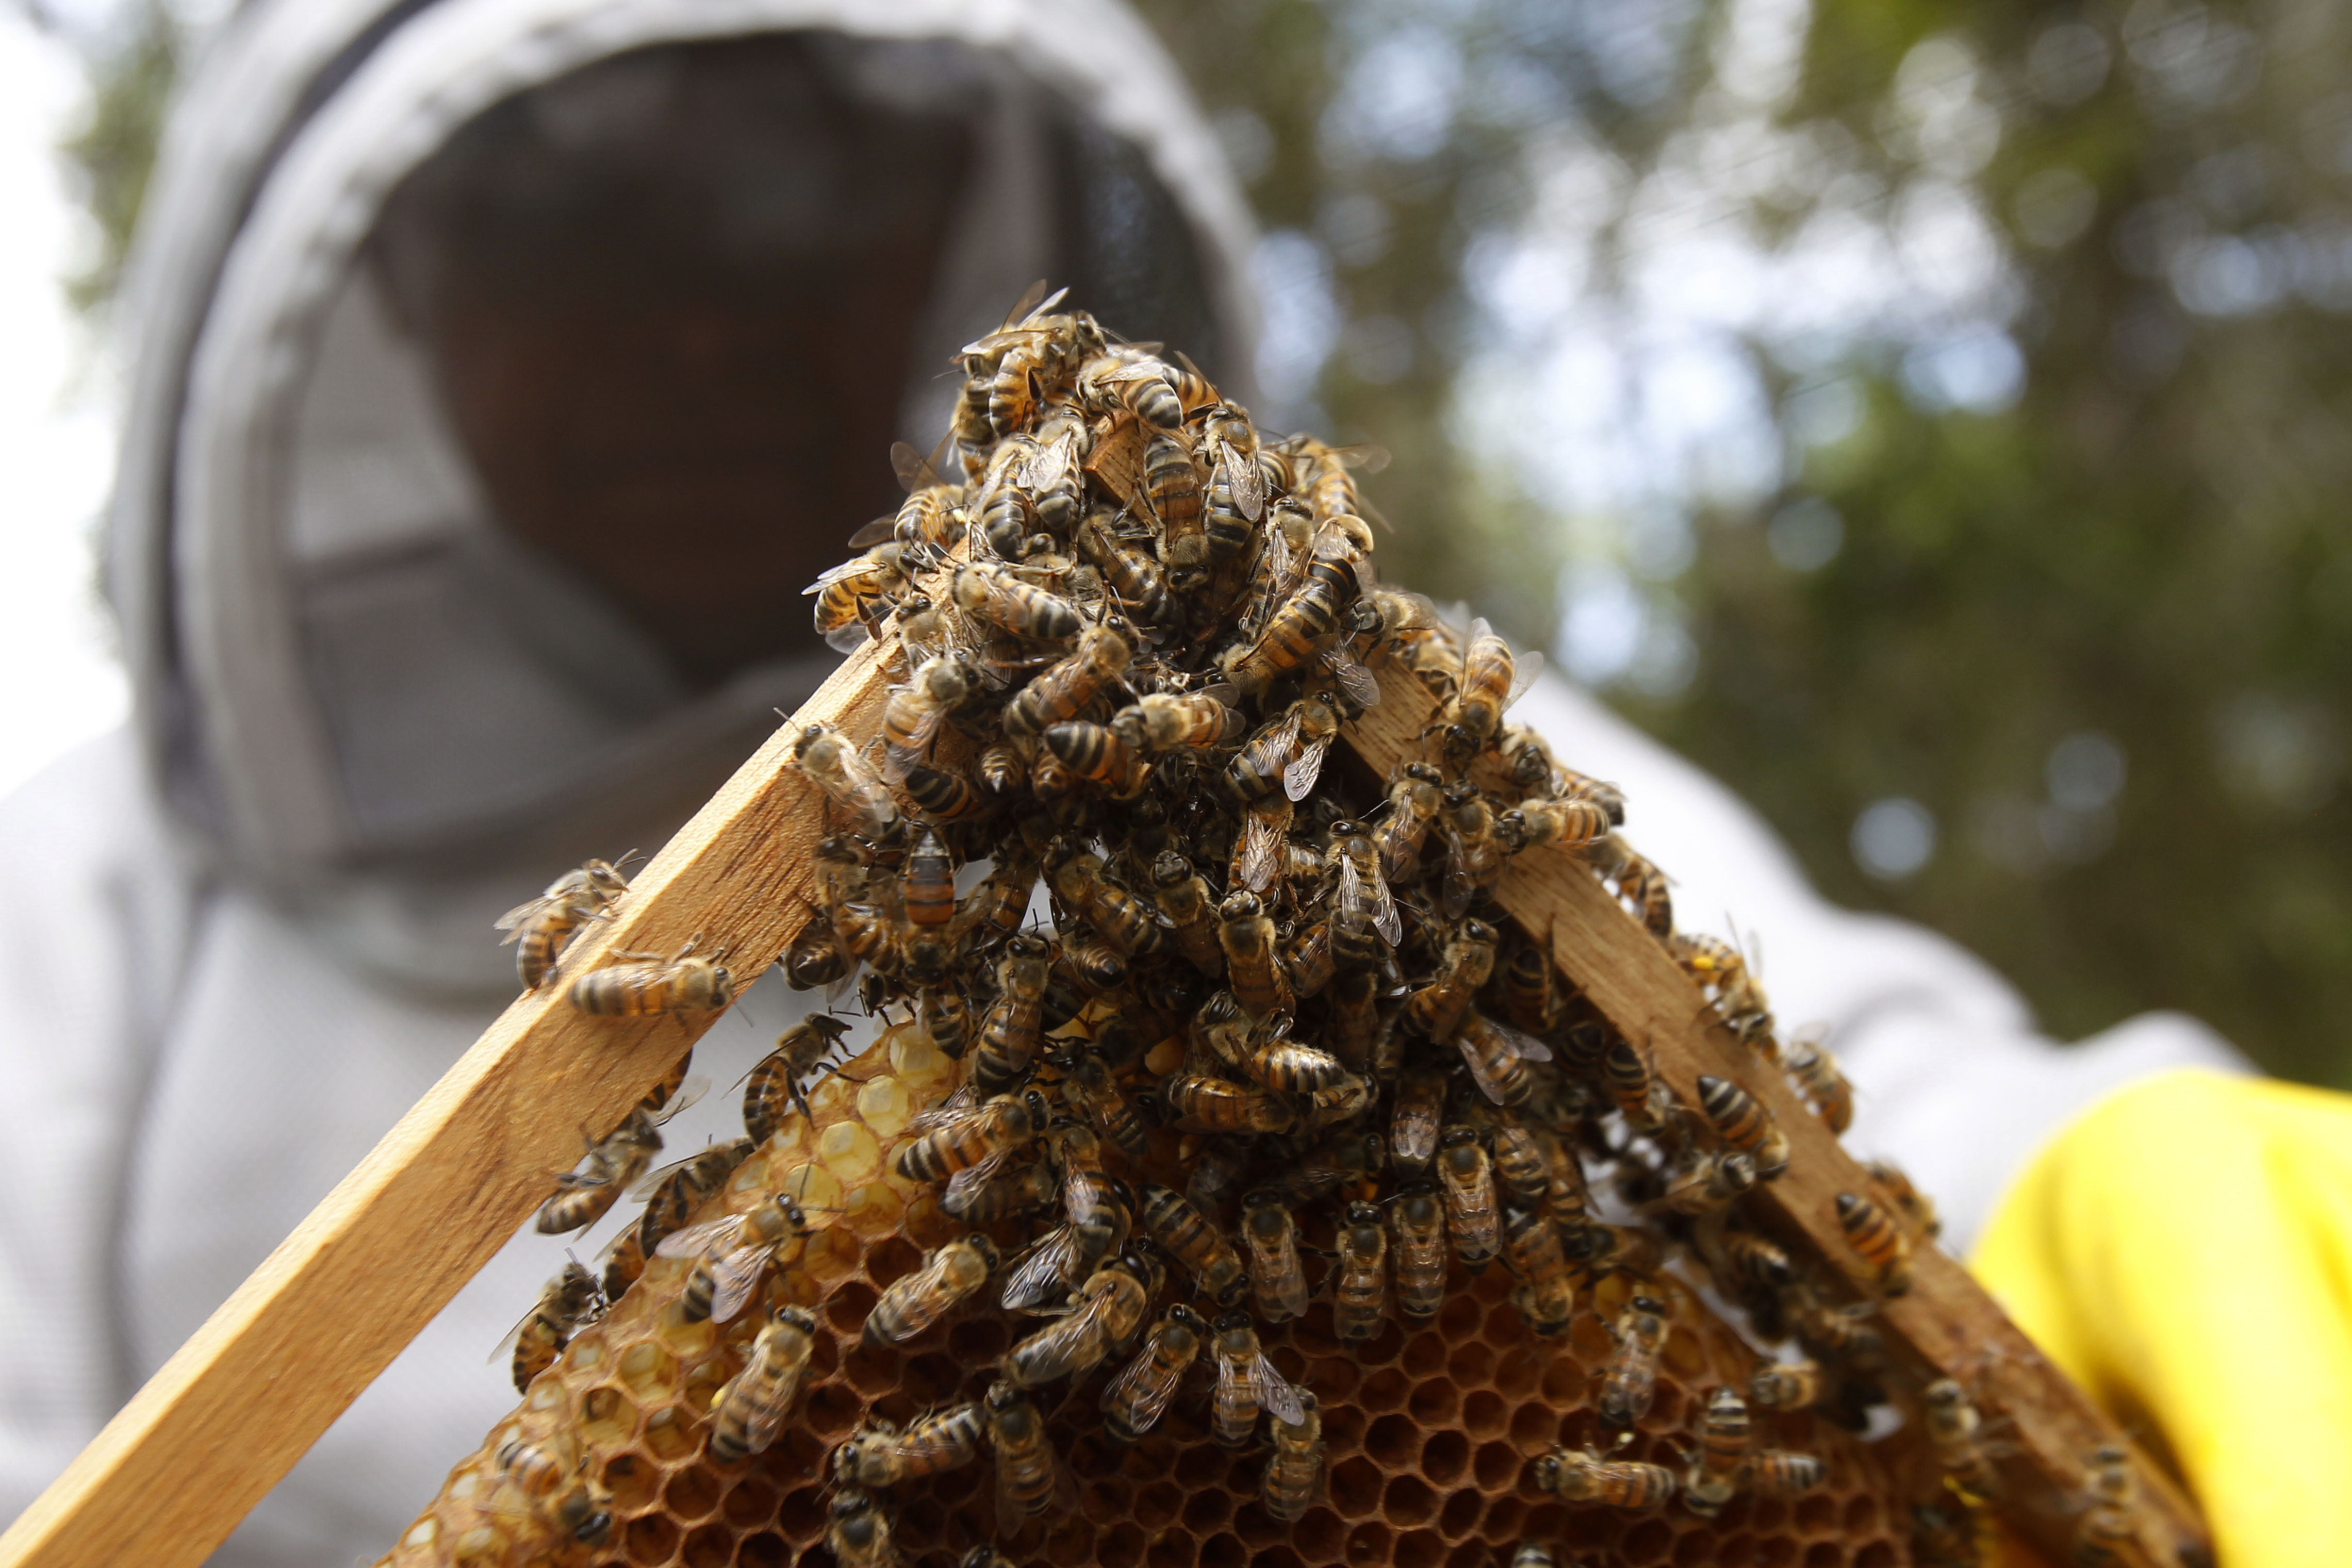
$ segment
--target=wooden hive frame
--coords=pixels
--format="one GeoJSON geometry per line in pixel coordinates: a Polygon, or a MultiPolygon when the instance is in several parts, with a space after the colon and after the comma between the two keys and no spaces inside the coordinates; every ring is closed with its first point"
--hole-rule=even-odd
{"type": "MultiPolygon", "coordinates": [[[[719,1015],[644,1020],[590,1018],[570,1008],[560,987],[520,996],[0,1537],[0,1568],[174,1568],[199,1563],[547,1197],[547,1175],[576,1158],[578,1126],[612,1127],[719,1015]]],[[[1838,1193],[1866,1190],[1869,1177],[1786,1082],[1717,1022],[1675,961],[1573,857],[1538,852],[1513,858],[1496,891],[1528,932],[1547,934],[1557,966],[1625,1038],[1646,1049],[1679,1100],[1696,1104],[1702,1073],[1738,1080],[1764,1101],[1794,1145],[1788,1174],[1754,1190],[1748,1210],[1798,1255],[1851,1278],[1855,1265],[1834,1211],[1838,1193]]],[[[805,723],[825,721],[863,740],[876,732],[897,652],[895,635],[856,652],[650,862],[614,915],[581,936],[572,967],[588,967],[606,949],[780,954],[809,917],[813,846],[824,831],[824,800],[788,763],[790,739],[805,723]]],[[[2128,1437],[2035,1348],[1956,1260],[1922,1248],[1908,1294],[1880,1305],[1892,1354],[1919,1378],[1957,1377],[2003,1430],[2004,1521],[2056,1562],[2068,1559],[2093,1448],[2128,1437]]],[[[2134,1538],[2116,1560],[2137,1568],[2175,1568],[2211,1560],[2194,1505],[2142,1452],[2134,1538]]],[[[1346,744],[1380,774],[1419,749],[1433,703],[1411,678],[1384,672],[1385,700],[1349,728],[1346,744]]],[[[767,966],[739,960],[746,982],[767,966]]]]}

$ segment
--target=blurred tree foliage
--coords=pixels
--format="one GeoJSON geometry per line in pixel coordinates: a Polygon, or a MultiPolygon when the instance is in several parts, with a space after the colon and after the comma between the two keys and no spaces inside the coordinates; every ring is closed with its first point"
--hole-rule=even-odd
{"type": "Polygon", "coordinates": [[[81,202],[96,227],[97,249],[86,267],[64,282],[68,299],[79,311],[93,312],[112,298],[117,289],[160,137],[163,114],[185,58],[188,42],[185,28],[161,0],[137,0],[98,36],[79,40],[89,66],[89,95],[84,112],[60,150],[81,202]]]}
{"type": "MultiPolygon", "coordinates": [[[[1767,813],[1830,894],[1943,928],[2017,978],[2062,1035],[2165,1005],[2202,1015],[2279,1072],[2352,1083],[2336,1021],[2352,1012],[2352,805],[2343,786],[2352,733],[2352,532],[2337,516],[2352,488],[2352,96],[2340,80],[2352,12],[2284,3],[2229,9],[2164,0],[2055,8],[2001,0],[1141,0],[1210,108],[1267,230],[1256,267],[1268,305],[1261,414],[1392,451],[1370,494],[1397,527],[1394,574],[1548,644],[1646,727],[1718,773],[1767,813]]],[[[111,287],[183,39],[155,0],[94,59],[92,112],[70,148],[108,246],[76,297],[95,303],[111,287]]]]}
{"type": "MultiPolygon", "coordinates": [[[[2352,1012],[2352,810],[2343,788],[2352,664],[2352,102],[2341,77],[2352,13],[2294,4],[2231,11],[2158,0],[2082,7],[1860,0],[1648,7],[1161,0],[1150,12],[1236,140],[1268,228],[1309,236],[1328,262],[1338,327],[1313,392],[1343,436],[1388,444],[1399,459],[1373,493],[1402,528],[1403,576],[1565,650],[1622,707],[1756,802],[1834,897],[1916,917],[1955,936],[2022,984],[2053,1031],[2077,1036],[2152,1006],[2195,1012],[2282,1073],[2352,1082],[2338,1021],[2352,1012]],[[1522,399],[1478,394],[1482,363],[1527,310],[1475,286],[1492,246],[1564,225],[1581,319],[1635,345],[1612,363],[1640,384],[1643,331],[1713,286],[1704,248],[1679,273],[1655,265],[1677,207],[1769,289],[1851,291],[1872,247],[1824,237],[1874,229],[1895,296],[1842,319],[1794,298],[1717,315],[1737,358],[1705,384],[1747,393],[1773,439],[1743,475],[1621,487],[1615,498],[1496,455],[1490,431],[1591,384],[1521,377],[1522,399]],[[1584,168],[1582,214],[1545,218],[1547,179],[1563,161],[1584,168]],[[1364,321],[1409,325],[1410,371],[1361,351],[1364,321]],[[1580,634],[1632,606],[1618,649],[1579,659],[1580,634]],[[1383,243],[1360,244],[1364,198],[1386,216],[1383,243]],[[1435,80],[1445,101],[1433,131],[1414,130],[1435,80]],[[1774,83],[1774,32],[1795,41],[1774,83]],[[1424,68],[1396,69],[1402,37],[1424,68]]],[[[1624,391],[1617,456],[1657,454],[1675,382],[1624,391]]]]}

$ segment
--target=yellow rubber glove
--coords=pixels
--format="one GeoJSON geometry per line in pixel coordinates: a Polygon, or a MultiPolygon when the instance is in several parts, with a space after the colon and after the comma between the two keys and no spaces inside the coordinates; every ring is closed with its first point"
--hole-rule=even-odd
{"type": "Polygon", "coordinates": [[[2057,1135],[2004,1197],[1971,1259],[1971,1268],[2041,1347],[2121,1420],[2149,1422],[2177,1458],[2212,1529],[2221,1568],[2291,1568],[2352,1564],[2352,1096],[2273,1082],[2179,1070],[2139,1082],[2103,1101],[2057,1135]]]}

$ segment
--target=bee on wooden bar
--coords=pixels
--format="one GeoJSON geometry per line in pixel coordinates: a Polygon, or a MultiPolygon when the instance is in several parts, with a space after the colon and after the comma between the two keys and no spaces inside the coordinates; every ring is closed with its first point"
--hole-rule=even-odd
{"type": "Polygon", "coordinates": [[[1444,807],[1444,779],[1438,770],[1428,764],[1415,761],[1403,764],[1390,785],[1385,813],[1372,829],[1384,875],[1392,882],[1406,881],[1415,867],[1425,836],[1444,807]]]}
{"type": "Polygon", "coordinates": [[[997,562],[978,562],[958,569],[952,582],[953,601],[962,610],[1004,630],[1037,642],[1062,643],[1078,637],[1086,622],[1071,602],[1024,580],[1013,568],[997,562]]]}
{"type": "Polygon", "coordinates": [[[1226,779],[1239,797],[1249,800],[1279,789],[1293,802],[1306,799],[1313,790],[1327,753],[1339,733],[1339,718],[1328,704],[1315,696],[1295,702],[1283,716],[1268,724],[1244,745],[1227,769],[1226,779]]]}
{"type": "Polygon", "coordinates": [[[898,808],[887,787],[865,761],[855,746],[836,729],[821,723],[810,723],[796,738],[791,753],[792,765],[850,816],[858,832],[869,839],[883,839],[898,823],[898,808]]]}
{"type": "Polygon", "coordinates": [[[1873,1201],[1852,1193],[1842,1193],[1834,1199],[1838,1220],[1855,1253],[1871,1270],[1874,1281],[1883,1295],[1898,1296],[1908,1291],[1911,1263],[1911,1244],[1891,1216],[1873,1201]]]}
{"type": "Polygon", "coordinates": [[[621,1196],[644,1175],[663,1145],[657,1127],[695,1103],[709,1084],[698,1076],[654,1111],[641,1103],[631,1110],[613,1134],[590,1145],[578,1168],[557,1178],[557,1191],[541,1207],[534,1227],[542,1234],[560,1234],[590,1226],[608,1212],[621,1196]]]}
{"type": "Polygon", "coordinates": [[[1979,1413],[1955,1379],[1942,1378],[1930,1383],[1922,1392],[1928,1432],[1948,1482],[1971,1502],[1983,1503],[2000,1496],[2000,1489],[1982,1432],[1983,1422],[1979,1413]]]}
{"type": "Polygon", "coordinates": [[[1458,1029],[1475,994],[1491,978],[1498,937],[1496,930],[1482,920],[1465,920],[1447,940],[1437,973],[1430,983],[1415,990],[1405,1003],[1402,1018],[1414,1030],[1438,1041],[1451,1039],[1458,1029]]]}
{"type": "Polygon", "coordinates": [[[2103,1568],[2116,1560],[2136,1534],[2131,1511],[2137,1490],[2128,1452],[2117,1443],[2102,1444],[2091,1457],[2085,1504],[2074,1535],[2074,1562],[2082,1568],[2103,1568]]]}
{"type": "Polygon", "coordinates": [[[1211,693],[1166,694],[1150,692],[1113,716],[1112,727],[1129,745],[1140,751],[1202,750],[1234,743],[1246,727],[1239,711],[1211,693]]]}
{"type": "Polygon", "coordinates": [[[902,548],[894,543],[882,545],[823,574],[802,593],[815,598],[814,629],[835,652],[848,653],[879,634],[879,624],[908,585],[902,548]]]}
{"type": "Polygon", "coordinates": [[[723,963],[724,955],[695,956],[691,938],[674,957],[666,959],[657,954],[618,949],[607,950],[608,965],[575,977],[567,995],[572,1006],[583,1013],[612,1017],[644,1017],[722,1010],[733,1003],[734,977],[723,963]]]}
{"type": "Polygon", "coordinates": [[[1715,1131],[1726,1143],[1754,1159],[1757,1180],[1773,1181],[1786,1170],[1790,1157],[1790,1143],[1763,1105],[1740,1086],[1726,1079],[1702,1075],[1696,1081],[1701,1108],[1715,1131]]]}
{"type": "Polygon", "coordinates": [[[551,883],[541,896],[509,910],[496,922],[494,928],[509,933],[501,943],[517,943],[517,974],[525,989],[534,990],[559,968],[562,951],[575,933],[587,922],[605,917],[610,908],[627,889],[627,881],[614,862],[593,859],[551,883]]]}

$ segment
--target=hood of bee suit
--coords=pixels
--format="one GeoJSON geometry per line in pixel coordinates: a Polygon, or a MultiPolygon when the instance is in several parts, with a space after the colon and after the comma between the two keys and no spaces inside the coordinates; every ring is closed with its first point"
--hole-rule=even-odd
{"type": "MultiPolygon", "coordinates": [[[[163,800],[221,873],[263,890],[355,959],[404,984],[457,993],[511,984],[509,956],[487,938],[489,921],[570,862],[661,842],[824,674],[832,654],[773,657],[693,682],[593,583],[504,528],[457,434],[425,336],[404,330],[383,267],[387,204],[474,126],[519,120],[573,180],[604,151],[642,162],[678,114],[731,125],[711,98],[743,93],[771,140],[730,173],[727,239],[748,267],[825,242],[891,182],[845,182],[794,152],[791,117],[807,99],[956,121],[963,159],[943,198],[938,252],[906,361],[898,434],[927,451],[947,425],[954,350],[995,327],[1029,281],[1048,276],[1118,333],[1181,346],[1244,399],[1251,335],[1245,207],[1196,104],[1148,30],[1111,0],[282,0],[243,6],[213,40],[168,129],[131,279],[135,377],[110,531],[109,591],[121,623],[145,751],[163,800]],[[679,62],[728,49],[784,51],[823,94],[751,69],[724,82],[679,62]]],[[[729,565],[653,541],[646,571],[724,575],[729,565]]],[[[827,524],[836,544],[872,513],[827,524]]],[[[878,472],[882,453],[846,455],[878,472]]]]}

